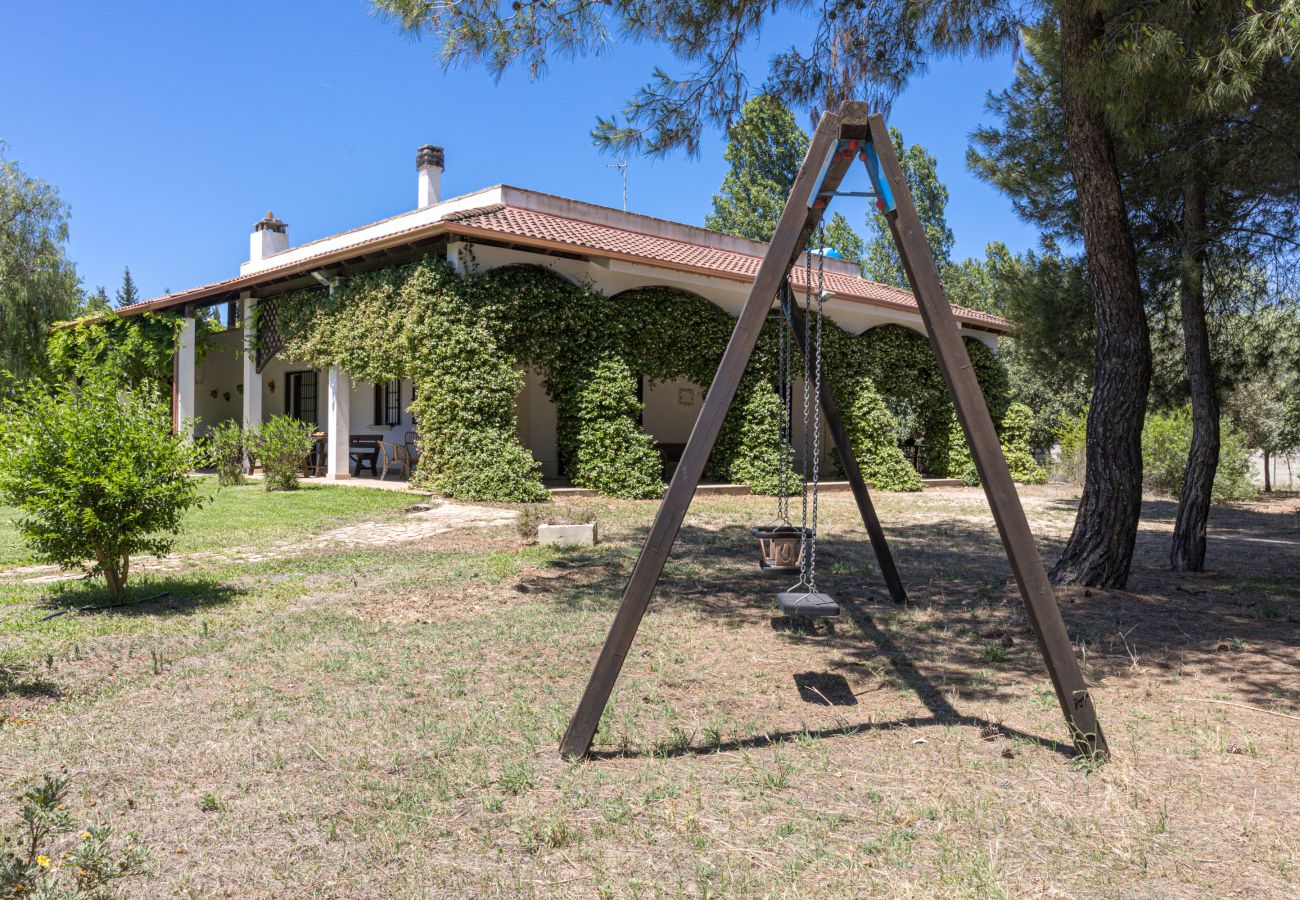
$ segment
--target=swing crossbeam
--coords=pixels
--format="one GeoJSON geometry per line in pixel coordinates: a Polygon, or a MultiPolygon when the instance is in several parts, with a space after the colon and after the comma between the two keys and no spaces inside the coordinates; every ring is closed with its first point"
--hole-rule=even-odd
{"type": "MultiPolygon", "coordinates": [[[[775,298],[854,160],[862,161],[898,249],[966,437],[1040,649],[1076,748],[1094,759],[1108,754],[1092,701],[1014,485],[955,318],[943,292],[930,251],[882,116],[869,114],[865,103],[845,102],[836,113],[824,112],[810,142],[809,148],[674,475],[622,594],[619,608],[573,718],[561,742],[560,754],[569,760],[585,756],[731,404],[775,298]]],[[[818,398],[891,593],[897,600],[906,598],[828,383],[822,383],[818,398]]],[[[796,303],[790,313],[794,328],[807,327],[796,303]]]]}

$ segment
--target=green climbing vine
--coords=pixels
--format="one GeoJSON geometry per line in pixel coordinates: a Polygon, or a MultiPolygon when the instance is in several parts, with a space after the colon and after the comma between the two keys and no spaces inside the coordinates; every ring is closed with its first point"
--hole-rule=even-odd
{"type": "MultiPolygon", "coordinates": [[[[171,313],[146,313],[126,318],[111,312],[96,318],[70,323],[51,331],[47,340],[47,357],[51,375],[57,379],[68,380],[84,376],[91,370],[107,370],[129,387],[147,387],[165,394],[172,379],[175,347],[182,322],[180,317],[171,313]]],[[[200,362],[213,345],[212,334],[220,327],[207,316],[198,315],[195,322],[195,361],[200,362]]]]}
{"type": "MultiPolygon", "coordinates": [[[[541,266],[518,265],[461,275],[440,258],[360,275],[343,281],[330,293],[314,288],[277,298],[285,355],[319,367],[336,366],[362,381],[409,378],[417,385],[412,411],[418,420],[422,455],[414,478],[433,489],[453,497],[523,501],[543,499],[539,468],[516,436],[514,403],[527,366],[533,368],[555,407],[560,466],[573,483],[613,497],[646,498],[662,495],[661,463],[650,436],[639,425],[638,378],[653,384],[685,379],[708,391],[735,320],[704,298],[662,286],[635,289],[611,297],[541,266]]],[[[883,397],[905,401],[918,438],[941,469],[948,466],[954,447],[951,403],[926,338],[900,326],[883,326],[855,336],[827,320],[825,335],[827,376],[847,417],[846,427],[867,478],[880,490],[916,490],[920,481],[897,447],[899,424],[883,397]]],[[[776,493],[778,480],[776,435],[781,406],[776,392],[778,321],[770,318],[707,466],[710,476],[749,485],[755,492],[776,493]]],[[[968,339],[967,346],[996,420],[1007,410],[1007,377],[998,359],[982,344],[968,339]]]]}

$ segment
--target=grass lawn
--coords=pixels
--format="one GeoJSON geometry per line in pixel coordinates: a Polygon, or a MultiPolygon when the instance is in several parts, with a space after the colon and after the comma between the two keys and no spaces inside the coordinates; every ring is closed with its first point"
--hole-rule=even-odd
{"type": "MultiPolygon", "coordinates": [[[[167,592],[157,603],[40,621],[50,610],[103,600],[92,582],[31,584],[0,576],[0,779],[16,785],[65,768],[73,783],[72,813],[137,832],[154,850],[153,875],[129,888],[137,896],[920,896],[1290,896],[1300,889],[1300,498],[1293,496],[1214,511],[1207,574],[1174,576],[1164,570],[1174,504],[1153,498],[1146,504],[1131,592],[1062,590],[1061,603],[1116,758],[1098,770],[1075,761],[980,491],[953,488],[877,499],[914,605],[905,609],[887,602],[849,494],[825,495],[819,571],[846,611],[834,628],[806,635],[772,628],[771,583],[759,577],[748,528],[771,517],[769,499],[701,496],[693,505],[598,735],[595,759],[565,764],[555,752],[657,504],[570,500],[550,512],[568,521],[599,520],[602,544],[565,552],[528,545],[514,526],[461,530],[383,545],[319,545],[301,537],[365,519],[398,528],[411,496],[340,486],[271,497],[256,488],[226,491],[192,519],[175,568],[132,576],[137,597],[167,592]],[[231,544],[278,548],[235,560],[211,553],[231,544]]],[[[1025,505],[1048,559],[1069,534],[1075,498],[1065,488],[1025,488],[1025,505]]],[[[0,559],[19,565],[26,557],[0,528],[0,559]]]]}
{"type": "MultiPolygon", "coordinates": [[[[203,495],[211,498],[202,508],[191,511],[175,547],[177,552],[191,552],[237,546],[256,546],[300,536],[305,531],[316,531],[369,516],[410,506],[415,498],[400,492],[348,489],[332,485],[304,484],[295,492],[267,492],[260,481],[219,489],[214,477],[202,477],[203,495]]],[[[0,504],[0,570],[31,562],[30,553],[22,543],[14,524],[20,514],[13,508],[0,504]]]]}

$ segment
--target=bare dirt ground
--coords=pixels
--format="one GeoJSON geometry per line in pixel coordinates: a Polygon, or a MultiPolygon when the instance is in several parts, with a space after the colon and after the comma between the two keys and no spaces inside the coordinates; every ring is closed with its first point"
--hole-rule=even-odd
{"type": "MultiPolygon", "coordinates": [[[[741,497],[697,498],[602,725],[592,761],[561,762],[554,749],[584,683],[656,504],[572,500],[547,511],[572,521],[599,520],[602,544],[568,552],[527,546],[513,525],[460,529],[377,544],[304,543],[277,558],[200,561],[183,572],[148,575],[139,591],[171,591],[159,604],[36,623],[50,608],[86,602],[86,584],[19,585],[0,631],[0,778],[13,785],[67,767],[78,811],[138,832],[155,850],[155,874],[132,889],[140,896],[1102,896],[1107,897],[1296,896],[1300,855],[1300,499],[1293,495],[1213,512],[1209,573],[1177,576],[1164,571],[1174,504],[1153,498],[1146,505],[1130,591],[1062,590],[1061,605],[1115,757],[1101,768],[1075,760],[980,491],[948,489],[877,498],[914,605],[904,610],[887,601],[849,496],[825,497],[821,573],[846,613],[832,629],[806,635],[772,628],[771,583],[759,577],[747,528],[770,517],[769,499],[741,497]]],[[[1052,485],[1022,493],[1046,559],[1052,560],[1072,525],[1074,496],[1052,485]]]]}

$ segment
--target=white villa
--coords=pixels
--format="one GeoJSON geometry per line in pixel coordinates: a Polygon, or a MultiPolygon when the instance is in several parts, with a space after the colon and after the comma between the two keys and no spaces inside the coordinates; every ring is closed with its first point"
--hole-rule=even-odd
{"type": "MultiPolygon", "coordinates": [[[[479,269],[524,263],[545,266],[572,280],[590,283],[611,297],[629,289],[660,285],[689,291],[737,316],[767,245],[690,226],[501,184],[445,200],[440,193],[444,156],[441,147],[424,146],[417,153],[418,205],[412,211],[292,247],[284,223],[270,214],[254,225],[248,257],[234,277],[120,308],[122,316],[171,309],[184,317],[174,365],[174,415],[177,422],[194,420],[198,434],[227,419],[254,425],[283,412],[312,423],[328,434],[327,478],[349,479],[349,436],[371,435],[400,444],[414,427],[408,409],[413,393],[409,381],[379,385],[355,382],[339,370],[317,371],[279,355],[273,335],[264,335],[257,352],[241,353],[254,326],[254,307],[280,294],[358,272],[407,262],[433,253],[460,268],[463,248],[470,244],[479,269]],[[216,335],[217,346],[196,366],[194,312],[215,306],[226,329],[216,335]]],[[[824,259],[827,315],[854,334],[887,323],[924,331],[912,294],[862,278],[859,266],[829,256],[824,259]]],[[[685,443],[699,410],[702,393],[697,384],[643,384],[644,429],[661,445],[685,443]]],[[[555,411],[536,374],[528,370],[517,403],[519,436],[549,478],[558,475],[555,411]]],[[[994,347],[1009,325],[1001,318],[954,306],[962,333],[994,347]]]]}

